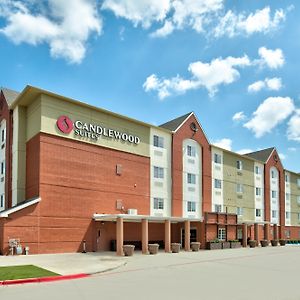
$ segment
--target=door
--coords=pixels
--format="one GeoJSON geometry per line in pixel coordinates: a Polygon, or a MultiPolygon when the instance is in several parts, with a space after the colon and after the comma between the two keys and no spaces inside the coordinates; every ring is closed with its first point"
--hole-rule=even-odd
{"type": "MultiPolygon", "coordinates": [[[[195,228],[191,228],[190,231],[190,242],[197,242],[197,229],[195,228]]],[[[181,230],[181,244],[184,249],[185,246],[185,230],[183,227],[181,230]]]]}

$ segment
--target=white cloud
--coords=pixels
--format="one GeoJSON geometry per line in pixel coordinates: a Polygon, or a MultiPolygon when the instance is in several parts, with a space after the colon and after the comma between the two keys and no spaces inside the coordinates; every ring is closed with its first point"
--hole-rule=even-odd
{"type": "Polygon", "coordinates": [[[273,50],[271,49],[267,49],[266,47],[262,47],[258,49],[259,56],[262,58],[257,62],[263,66],[266,65],[270,68],[273,69],[277,69],[283,66],[285,62],[284,56],[282,50],[278,48],[278,49],[273,50]]]}
{"type": "Polygon", "coordinates": [[[287,157],[285,154],[281,153],[278,154],[281,160],[285,160],[287,157]]]}
{"type": "Polygon", "coordinates": [[[180,94],[184,93],[188,90],[204,87],[208,90],[210,98],[218,91],[218,86],[222,84],[229,84],[239,79],[240,74],[237,68],[251,65],[249,58],[245,55],[242,57],[232,57],[230,56],[224,59],[220,58],[213,59],[210,63],[206,63],[199,61],[189,64],[188,70],[192,75],[191,79],[184,79],[178,75],[170,79],[159,78],[154,74],[150,75],[146,80],[143,86],[146,92],[152,90],[157,91],[160,99],[163,99],[173,94],[180,94]]]}
{"type": "Polygon", "coordinates": [[[248,148],[244,148],[246,149],[242,149],[235,152],[242,155],[253,152],[253,150],[248,148]]]}
{"type": "Polygon", "coordinates": [[[255,13],[250,13],[247,17],[244,12],[237,14],[230,10],[222,17],[220,19],[219,23],[216,27],[214,31],[214,36],[218,37],[226,35],[230,37],[243,34],[246,35],[250,35],[254,33],[264,33],[264,34],[277,29],[281,22],[285,20],[286,14],[283,9],[276,10],[272,18],[271,11],[270,7],[266,7],[258,11],[257,9],[255,13]]]}
{"type": "Polygon", "coordinates": [[[257,109],[253,114],[252,119],[243,125],[245,127],[254,132],[257,138],[261,137],[267,133],[271,132],[271,130],[291,115],[295,108],[294,104],[292,99],[288,97],[268,97],[264,102],[259,105],[257,109]]]}
{"type": "Polygon", "coordinates": [[[224,139],[217,140],[213,142],[211,143],[216,146],[230,151],[232,148],[232,140],[227,138],[222,138],[224,139]]]}
{"type": "Polygon", "coordinates": [[[281,78],[273,77],[275,78],[266,78],[263,80],[257,81],[252,84],[248,86],[248,92],[257,92],[263,89],[279,91],[282,87],[282,82],[281,78]]]}
{"type": "Polygon", "coordinates": [[[291,118],[288,123],[287,136],[289,140],[300,142],[300,109],[297,109],[295,113],[291,118]]]}
{"type": "Polygon", "coordinates": [[[290,147],[289,146],[288,151],[292,152],[296,152],[297,150],[298,149],[294,147],[290,147]]]}
{"type": "Polygon", "coordinates": [[[162,27],[149,35],[152,37],[164,37],[170,34],[174,31],[174,26],[172,22],[168,21],[166,21],[163,27],[162,27]]]}
{"type": "Polygon", "coordinates": [[[86,48],[86,42],[92,33],[100,34],[102,29],[102,22],[97,12],[96,2],[89,0],[76,0],[70,1],[48,0],[48,6],[47,13],[42,3],[36,3],[36,1],[16,1],[14,2],[5,0],[0,5],[0,10],[6,18],[7,24],[0,29],[0,33],[4,34],[8,38],[17,44],[26,43],[33,45],[44,43],[49,45],[51,55],[56,58],[63,58],[72,63],[80,63],[85,56],[86,48]]]}
{"type": "Polygon", "coordinates": [[[165,19],[167,14],[171,7],[171,0],[140,0],[136,1],[128,0],[104,0],[101,8],[104,10],[110,10],[118,17],[122,17],[132,22],[136,27],[140,24],[145,28],[149,28],[153,22],[162,21],[165,19]]]}
{"type": "Polygon", "coordinates": [[[233,115],[232,120],[235,121],[241,121],[246,119],[246,116],[243,111],[239,112],[238,112],[233,115]]]}

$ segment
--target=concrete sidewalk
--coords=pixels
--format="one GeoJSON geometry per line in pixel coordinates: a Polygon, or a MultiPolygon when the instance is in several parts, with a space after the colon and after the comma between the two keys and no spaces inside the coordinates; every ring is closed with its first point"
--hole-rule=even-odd
{"type": "Polygon", "coordinates": [[[0,256],[0,266],[29,265],[29,264],[37,266],[52,271],[61,275],[66,275],[77,274],[81,273],[90,274],[99,273],[115,269],[125,265],[127,261],[128,257],[117,257],[114,252],[103,252],[101,253],[85,253],[87,254],[80,253],[52,254],[26,255],[12,256],[0,256]]]}

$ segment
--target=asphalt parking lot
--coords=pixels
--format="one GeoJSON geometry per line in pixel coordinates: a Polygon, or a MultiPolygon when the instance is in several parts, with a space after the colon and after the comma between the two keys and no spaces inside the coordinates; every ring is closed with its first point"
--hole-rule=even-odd
{"type": "Polygon", "coordinates": [[[80,299],[135,299],[186,299],[190,298],[201,299],[254,299],[275,300],[279,299],[300,300],[299,280],[300,260],[300,246],[286,246],[285,247],[249,248],[193,252],[182,252],[178,254],[170,254],[160,253],[154,256],[137,254],[129,258],[125,258],[127,264],[111,271],[97,274],[87,278],[75,280],[59,282],[0,287],[0,299],[20,299],[24,300],[45,299],[62,299],[69,298],[73,300],[80,299]]]}

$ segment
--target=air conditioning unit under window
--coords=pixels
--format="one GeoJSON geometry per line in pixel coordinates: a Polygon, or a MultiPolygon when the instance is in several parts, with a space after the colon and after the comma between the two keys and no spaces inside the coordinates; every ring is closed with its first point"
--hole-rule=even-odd
{"type": "Polygon", "coordinates": [[[137,215],[137,209],[128,209],[127,212],[128,215],[137,215]]]}

